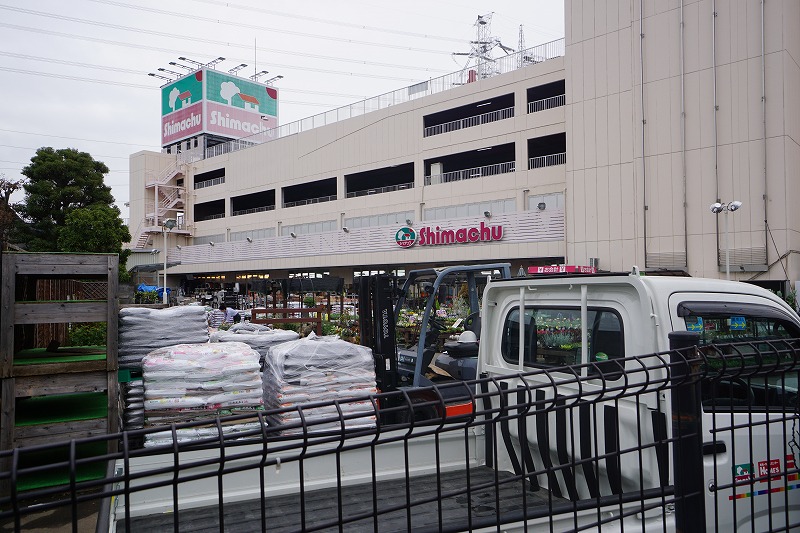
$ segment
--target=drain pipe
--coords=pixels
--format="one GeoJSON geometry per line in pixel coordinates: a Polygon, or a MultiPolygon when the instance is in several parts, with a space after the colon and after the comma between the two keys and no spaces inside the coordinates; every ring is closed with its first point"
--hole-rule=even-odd
{"type": "Polygon", "coordinates": [[[681,133],[682,177],[683,195],[683,212],[684,234],[684,257],[685,267],[688,267],[688,218],[687,195],[687,178],[686,155],[686,123],[685,100],[685,61],[684,38],[684,0],[681,0],[680,11],[680,67],[681,89],[681,125],[680,129],[681,133]]]}
{"type": "Polygon", "coordinates": [[[768,188],[767,175],[767,129],[766,106],[766,76],[765,53],[765,0],[761,0],[761,52],[762,84],[762,97],[763,141],[764,163],[763,173],[764,183],[764,192],[762,197],[764,206],[765,240],[765,263],[769,266],[769,249],[768,245],[769,241],[768,210],[768,196],[767,192],[768,188]]]}
{"type": "Polygon", "coordinates": [[[645,153],[645,128],[646,124],[644,96],[645,96],[644,83],[644,60],[643,55],[644,51],[643,47],[644,43],[643,20],[643,0],[640,0],[640,72],[641,94],[642,124],[641,142],[642,170],[643,215],[643,247],[645,268],[647,268],[647,213],[648,209],[647,200],[646,164],[645,153]]]}
{"type": "MultiPolygon", "coordinates": [[[[714,117],[713,124],[714,160],[714,172],[715,182],[716,202],[721,202],[718,169],[718,142],[717,119],[718,112],[717,95],[716,51],[716,20],[717,16],[716,5],[716,0],[712,0],[712,77],[713,81],[712,85],[713,95],[714,117]]],[[[719,217],[716,217],[716,234],[717,264],[720,265],[719,257],[720,243],[719,217]]],[[[726,240],[726,247],[730,245],[726,240]]]]}

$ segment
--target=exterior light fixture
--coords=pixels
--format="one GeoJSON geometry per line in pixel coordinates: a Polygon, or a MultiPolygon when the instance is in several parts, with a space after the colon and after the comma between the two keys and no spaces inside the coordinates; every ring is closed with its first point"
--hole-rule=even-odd
{"type": "Polygon", "coordinates": [[[345,226],[342,227],[343,232],[348,233],[350,232],[349,228],[345,226]]]}
{"type": "Polygon", "coordinates": [[[485,212],[484,210],[484,216],[487,218],[491,218],[492,214],[491,211],[486,210],[485,212]]]}
{"type": "Polygon", "coordinates": [[[182,246],[180,245],[176,245],[176,247],[178,250],[182,250],[182,246]]]}
{"type": "Polygon", "coordinates": [[[537,209],[540,210],[545,210],[546,208],[546,203],[544,202],[539,202],[537,205],[537,209]]]}
{"type": "Polygon", "coordinates": [[[414,225],[413,224],[413,221],[410,219],[406,219],[406,224],[410,226],[414,225]]]}
{"type": "Polygon", "coordinates": [[[297,236],[295,232],[290,232],[290,236],[293,238],[296,238],[297,236]]]}
{"type": "Polygon", "coordinates": [[[209,241],[209,245],[211,246],[215,246],[215,243],[213,241],[209,241]]]}
{"type": "Polygon", "coordinates": [[[253,241],[253,240],[250,236],[246,237],[246,239],[248,243],[252,243],[253,241]]]}
{"type": "Polygon", "coordinates": [[[717,215],[722,212],[725,212],[724,221],[725,245],[725,259],[726,279],[730,280],[730,247],[728,221],[727,213],[733,212],[741,208],[743,204],[742,202],[737,200],[725,203],[717,202],[710,205],[709,208],[711,212],[717,215]]]}

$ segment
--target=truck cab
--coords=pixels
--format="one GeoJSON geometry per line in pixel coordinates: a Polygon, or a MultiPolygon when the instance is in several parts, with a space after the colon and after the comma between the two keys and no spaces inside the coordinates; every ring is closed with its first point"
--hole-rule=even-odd
{"type": "MultiPolygon", "coordinates": [[[[483,294],[483,328],[478,361],[478,374],[489,377],[528,372],[528,376],[506,380],[508,389],[542,386],[565,381],[551,397],[544,397],[546,386],[536,392],[540,401],[566,402],[569,397],[583,397],[615,387],[643,386],[667,373],[669,367],[646,355],[669,350],[671,332],[694,332],[705,362],[702,371],[702,411],[703,475],[708,489],[704,493],[708,530],[745,529],[764,530],[799,520],[800,496],[788,491],[796,487],[797,474],[769,480],[769,469],[794,470],[797,433],[785,414],[797,412],[798,373],[783,370],[771,376],[767,370],[768,352],[797,354],[800,321],[795,311],[773,293],[747,283],[683,277],[642,276],[635,267],[631,273],[561,276],[490,281],[483,294]],[[762,472],[755,489],[786,493],[790,496],[771,501],[755,496],[751,482],[762,472]],[[737,366],[759,368],[720,379],[714,377],[737,366]]],[[[566,424],[548,426],[549,432],[529,428],[525,435],[509,430],[514,446],[536,448],[543,456],[563,459],[581,457],[582,438],[619,451],[644,440],[655,443],[670,431],[672,400],[669,392],[643,394],[602,403],[605,423],[578,427],[564,435],[566,424]],[[605,433],[612,419],[615,434],[605,433]]],[[[577,467],[571,480],[552,478],[543,481],[551,489],[577,500],[622,491],[627,487],[656,488],[670,483],[664,452],[655,445],[643,454],[645,466],[623,462],[609,464],[603,476],[619,482],[603,485],[577,467]]]]}

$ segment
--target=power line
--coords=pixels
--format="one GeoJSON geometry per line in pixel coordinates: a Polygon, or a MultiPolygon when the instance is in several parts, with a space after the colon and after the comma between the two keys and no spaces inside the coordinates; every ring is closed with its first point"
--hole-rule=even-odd
{"type": "MultiPolygon", "coordinates": [[[[150,148],[154,148],[154,145],[134,143],[129,143],[117,141],[113,141],[92,139],[71,137],[55,135],[47,133],[30,132],[24,131],[0,128],[0,131],[12,133],[48,137],[59,138],[71,140],[78,140],[90,142],[95,142],[128,146],[134,146],[150,148]]],[[[161,150],[160,146],[156,149],[161,150]]]]}
{"type": "MultiPolygon", "coordinates": [[[[177,50],[144,45],[135,44],[66,33],[5,23],[0,22],[0,27],[4,27],[21,31],[32,32],[66,38],[139,49],[155,51],[173,54],[190,53],[177,50]]],[[[291,70],[309,71],[318,73],[331,74],[395,81],[416,83],[420,79],[376,75],[374,74],[365,74],[318,68],[282,64],[271,62],[270,64],[276,68],[285,68],[291,70]]],[[[243,60],[239,58],[228,58],[237,61],[243,60]]],[[[419,69],[424,71],[427,69],[419,69]]]]}
{"type": "MultiPolygon", "coordinates": [[[[16,149],[31,150],[37,150],[42,147],[26,147],[16,146],[10,145],[0,144],[0,147],[16,149]]],[[[117,156],[103,155],[97,154],[92,157],[112,158],[117,159],[125,159],[125,160],[129,159],[129,156],[117,156]]]]}
{"type": "MultiPolygon", "coordinates": [[[[227,24],[240,28],[246,28],[305,37],[353,44],[444,55],[450,53],[445,51],[396,45],[313,34],[277,28],[270,28],[259,25],[236,22],[231,22],[188,14],[180,14],[181,19],[191,19],[206,22],[227,24]]],[[[131,27],[56,14],[26,9],[0,4],[0,9],[32,15],[120,30],[167,37],[176,38],[175,34],[131,27]]],[[[179,39],[215,44],[219,46],[233,46],[240,47],[245,46],[222,41],[217,41],[187,36],[180,36],[179,39]]],[[[171,15],[171,12],[150,8],[141,8],[145,10],[161,14],[171,15]]],[[[252,49],[248,44],[247,48],[252,49]]]]}
{"type": "MultiPolygon", "coordinates": [[[[140,75],[146,75],[148,71],[118,68],[108,66],[62,60],[51,58],[6,52],[0,51],[0,55],[33,61],[38,61],[101,70],[115,71],[135,74],[140,75]]],[[[359,95],[318,91],[312,91],[300,89],[295,89],[287,87],[281,87],[280,91],[294,92],[308,94],[349,98],[363,98],[363,95],[359,95]]],[[[150,85],[141,85],[142,88],[154,88],[150,85]]],[[[26,73],[42,72],[40,71],[22,71],[26,73]]],[[[1,68],[9,68],[7,67],[0,67],[1,68]]]]}
{"type": "MultiPolygon", "coordinates": [[[[342,21],[325,19],[276,11],[257,7],[216,0],[192,0],[196,2],[220,6],[252,12],[256,12],[319,23],[333,25],[338,28],[347,27],[372,31],[377,31],[383,33],[445,41],[446,42],[452,42],[463,43],[463,39],[447,37],[436,35],[424,34],[389,28],[377,27],[342,21]]],[[[116,5],[119,3],[108,0],[90,0],[96,2],[116,5]]]]}

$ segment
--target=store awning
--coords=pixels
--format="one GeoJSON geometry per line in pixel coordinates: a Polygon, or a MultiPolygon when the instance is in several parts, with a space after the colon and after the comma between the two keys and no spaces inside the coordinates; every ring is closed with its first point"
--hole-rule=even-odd
{"type": "MultiPolygon", "coordinates": [[[[128,272],[147,272],[164,271],[164,263],[156,263],[154,264],[145,264],[137,265],[131,268],[128,272]]],[[[182,264],[178,261],[176,262],[167,262],[167,268],[172,267],[182,264]]]]}

